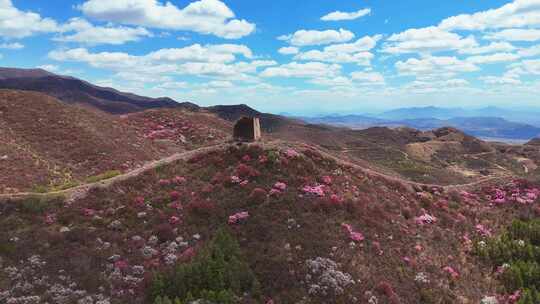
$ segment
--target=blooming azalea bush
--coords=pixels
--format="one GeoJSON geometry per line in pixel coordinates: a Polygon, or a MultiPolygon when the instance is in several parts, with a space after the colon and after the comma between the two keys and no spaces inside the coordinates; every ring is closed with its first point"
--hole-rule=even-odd
{"type": "Polygon", "coordinates": [[[239,212],[230,216],[229,215],[228,223],[231,224],[237,224],[245,220],[249,217],[249,213],[245,211],[241,212],[239,212]]]}

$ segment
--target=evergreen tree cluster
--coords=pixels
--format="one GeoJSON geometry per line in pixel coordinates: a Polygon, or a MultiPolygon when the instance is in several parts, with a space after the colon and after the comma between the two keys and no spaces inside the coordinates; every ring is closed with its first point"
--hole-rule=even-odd
{"type": "Polygon", "coordinates": [[[540,219],[528,220],[530,221],[515,220],[506,231],[496,238],[491,239],[484,242],[478,242],[475,249],[478,254],[487,262],[496,267],[502,267],[504,268],[500,278],[505,288],[507,293],[512,293],[517,290],[521,290],[521,296],[517,304],[540,304],[540,219]]]}
{"type": "Polygon", "coordinates": [[[206,300],[212,303],[228,304],[237,303],[237,299],[244,294],[249,294],[253,299],[260,296],[260,286],[254,274],[247,263],[243,260],[238,242],[226,229],[220,229],[210,243],[189,263],[178,265],[172,272],[155,274],[150,290],[150,296],[156,304],[187,304],[196,300],[206,300]]]}

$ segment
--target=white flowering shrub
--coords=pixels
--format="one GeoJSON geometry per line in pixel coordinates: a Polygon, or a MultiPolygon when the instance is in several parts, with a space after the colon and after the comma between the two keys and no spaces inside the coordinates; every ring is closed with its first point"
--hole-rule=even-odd
{"type": "Polygon", "coordinates": [[[339,266],[335,261],[327,258],[317,257],[318,258],[308,260],[305,262],[309,273],[306,276],[306,281],[308,284],[308,292],[310,295],[321,296],[344,295],[346,288],[347,288],[355,284],[355,282],[350,274],[340,271],[339,266]]]}

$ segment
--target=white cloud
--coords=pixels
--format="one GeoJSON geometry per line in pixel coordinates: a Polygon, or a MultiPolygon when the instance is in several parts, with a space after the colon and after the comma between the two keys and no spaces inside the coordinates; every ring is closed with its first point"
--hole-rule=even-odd
{"type": "Polygon", "coordinates": [[[256,81],[256,76],[249,74],[255,74],[259,68],[276,65],[276,61],[268,60],[256,60],[248,62],[231,62],[235,60],[235,54],[241,54],[246,57],[252,57],[251,51],[247,47],[240,45],[222,44],[220,45],[194,45],[180,49],[162,49],[143,55],[137,56],[122,52],[106,52],[92,53],[84,48],[61,50],[56,50],[49,53],[49,58],[58,61],[83,62],[93,67],[115,71],[117,77],[133,81],[141,82],[145,79],[161,79],[170,83],[170,77],[185,75],[201,77],[224,78],[231,80],[250,82],[256,81]],[[169,77],[165,79],[161,77],[169,77]]]}
{"type": "Polygon", "coordinates": [[[318,85],[333,87],[347,86],[351,86],[352,85],[352,81],[346,77],[340,76],[332,78],[330,78],[322,77],[324,78],[316,78],[309,81],[311,83],[318,85]]]}
{"type": "Polygon", "coordinates": [[[510,74],[517,75],[540,75],[540,59],[534,59],[530,60],[525,60],[521,62],[514,64],[513,67],[514,69],[509,71],[508,73],[510,74]]]}
{"type": "Polygon", "coordinates": [[[346,42],[351,40],[355,37],[354,33],[344,29],[339,29],[339,31],[333,30],[318,31],[316,30],[300,30],[291,35],[287,35],[278,37],[279,40],[288,41],[291,45],[298,46],[323,45],[334,43],[339,43],[346,42]]]}
{"type": "Polygon", "coordinates": [[[471,72],[480,70],[477,66],[470,62],[461,60],[455,57],[443,56],[436,57],[434,56],[429,56],[421,59],[411,58],[405,61],[400,61],[396,62],[395,66],[400,74],[405,75],[427,76],[432,75],[436,75],[439,77],[449,77],[459,72],[471,72]]]}
{"type": "Polygon", "coordinates": [[[481,78],[479,79],[488,84],[505,85],[514,85],[521,84],[520,80],[515,78],[503,76],[502,77],[492,76],[486,76],[484,77],[479,77],[481,78]]]}
{"type": "Polygon", "coordinates": [[[24,38],[35,34],[56,32],[58,29],[58,25],[53,19],[47,18],[42,18],[39,14],[28,11],[22,11],[13,6],[12,0],[0,0],[0,36],[10,38],[24,38]]]}
{"type": "Polygon", "coordinates": [[[464,38],[455,33],[448,32],[434,26],[417,29],[410,29],[398,34],[394,34],[389,37],[383,48],[382,52],[394,54],[411,53],[429,53],[441,51],[446,51],[473,48],[477,46],[478,44],[475,39],[471,36],[464,38]]]}
{"type": "Polygon", "coordinates": [[[176,62],[180,61],[209,62],[230,62],[235,60],[236,58],[235,54],[240,54],[247,58],[252,58],[252,52],[247,46],[243,45],[227,44],[202,46],[198,44],[195,44],[187,47],[171,49],[161,49],[148,54],[146,57],[152,60],[159,61],[165,61],[176,62]]]}
{"type": "Polygon", "coordinates": [[[326,52],[351,53],[361,52],[370,50],[374,48],[381,38],[380,34],[375,36],[366,36],[357,40],[356,42],[352,43],[335,44],[325,47],[324,50],[326,52]]]}
{"type": "Polygon", "coordinates": [[[463,14],[445,19],[438,26],[445,30],[479,30],[509,28],[540,26],[540,2],[537,0],[516,0],[496,9],[492,9],[472,14],[463,14]]]}
{"type": "Polygon", "coordinates": [[[116,27],[112,26],[95,26],[81,18],[71,18],[67,24],[61,26],[61,31],[70,34],[58,36],[54,38],[55,41],[68,42],[74,42],[91,45],[106,44],[119,45],[127,42],[138,41],[143,37],[151,36],[151,33],[144,28],[140,27],[135,28],[120,26],[116,27]]]}
{"type": "Polygon", "coordinates": [[[488,45],[484,46],[480,46],[469,48],[460,49],[457,51],[461,54],[472,54],[470,55],[484,54],[498,52],[508,52],[513,51],[517,48],[511,44],[507,42],[493,42],[488,45]]]}
{"type": "Polygon", "coordinates": [[[470,84],[467,80],[458,78],[451,78],[453,79],[440,80],[432,81],[416,80],[403,86],[404,91],[407,93],[421,94],[443,92],[443,91],[447,92],[451,91],[462,90],[470,85],[470,84]]]}
{"type": "Polygon", "coordinates": [[[24,47],[24,45],[20,43],[1,43],[0,45],[0,49],[7,49],[14,50],[23,49],[24,47]]]}
{"type": "Polygon", "coordinates": [[[157,0],[89,0],[78,7],[87,16],[97,20],[114,22],[123,24],[136,25],[155,28],[191,31],[203,34],[212,34],[216,36],[228,39],[237,39],[249,35],[255,31],[256,25],[245,20],[235,19],[235,14],[228,6],[221,1],[217,0],[201,0],[193,2],[181,9],[176,6],[171,2],[163,3],[157,0]]]}
{"type": "Polygon", "coordinates": [[[540,40],[540,30],[536,29],[508,29],[497,32],[493,33],[489,33],[483,37],[485,38],[483,39],[494,40],[519,41],[525,41],[529,42],[536,41],[540,40]]]}
{"type": "Polygon", "coordinates": [[[384,84],[385,82],[384,76],[377,72],[372,72],[359,71],[355,72],[351,72],[351,78],[356,81],[365,83],[374,84],[384,84]]]}
{"type": "Polygon", "coordinates": [[[520,57],[532,57],[540,55],[540,44],[536,44],[538,45],[534,45],[527,48],[523,48],[521,49],[517,52],[520,57]]]}
{"type": "Polygon", "coordinates": [[[380,38],[378,35],[373,37],[367,36],[359,39],[353,43],[335,44],[324,47],[323,51],[317,50],[312,50],[300,53],[295,56],[295,60],[315,61],[319,61],[335,63],[355,63],[359,65],[368,66],[370,65],[374,55],[368,51],[374,48],[380,38]]]}
{"type": "Polygon", "coordinates": [[[328,51],[311,50],[307,52],[301,53],[293,57],[297,60],[310,61],[319,61],[335,63],[355,63],[359,65],[365,66],[369,66],[374,56],[371,52],[360,52],[351,54],[347,53],[332,52],[328,51]]]}
{"type": "Polygon", "coordinates": [[[471,63],[476,64],[488,64],[504,62],[509,62],[518,60],[520,58],[518,55],[510,53],[497,53],[489,55],[484,55],[468,57],[466,60],[471,63]]]}
{"type": "Polygon", "coordinates": [[[174,81],[170,82],[166,82],[158,84],[156,88],[167,90],[172,90],[185,89],[190,85],[186,82],[174,81]]]}
{"type": "Polygon", "coordinates": [[[299,49],[296,47],[283,47],[278,50],[278,51],[280,54],[287,55],[293,55],[299,53],[299,49]]]}
{"type": "Polygon", "coordinates": [[[328,64],[317,62],[310,62],[304,63],[290,62],[292,63],[285,64],[275,67],[270,67],[264,70],[259,76],[266,77],[285,77],[308,78],[316,78],[333,77],[337,76],[340,72],[341,66],[337,64],[328,64]]]}
{"type": "Polygon", "coordinates": [[[60,69],[57,65],[53,65],[47,64],[49,65],[41,65],[36,67],[36,68],[46,70],[46,71],[56,73],[60,71],[60,69]]]}
{"type": "Polygon", "coordinates": [[[326,21],[333,21],[352,20],[357,19],[370,14],[371,13],[371,9],[370,8],[366,8],[355,12],[346,12],[336,11],[328,14],[322,17],[321,20],[326,21]]]}

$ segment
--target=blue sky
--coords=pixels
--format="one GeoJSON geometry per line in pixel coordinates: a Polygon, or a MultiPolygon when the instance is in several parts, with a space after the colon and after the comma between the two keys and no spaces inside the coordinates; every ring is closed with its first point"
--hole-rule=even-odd
{"type": "Polygon", "coordinates": [[[540,106],[537,94],[540,87],[540,0],[490,1],[372,1],[326,0],[292,1],[201,0],[197,1],[127,0],[50,0],[46,1],[0,0],[0,65],[29,68],[40,67],[56,73],[75,76],[98,84],[149,96],[168,96],[180,101],[191,101],[202,105],[246,103],[262,111],[303,114],[373,112],[395,107],[428,105],[478,107],[489,105],[512,107],[540,106]]]}

